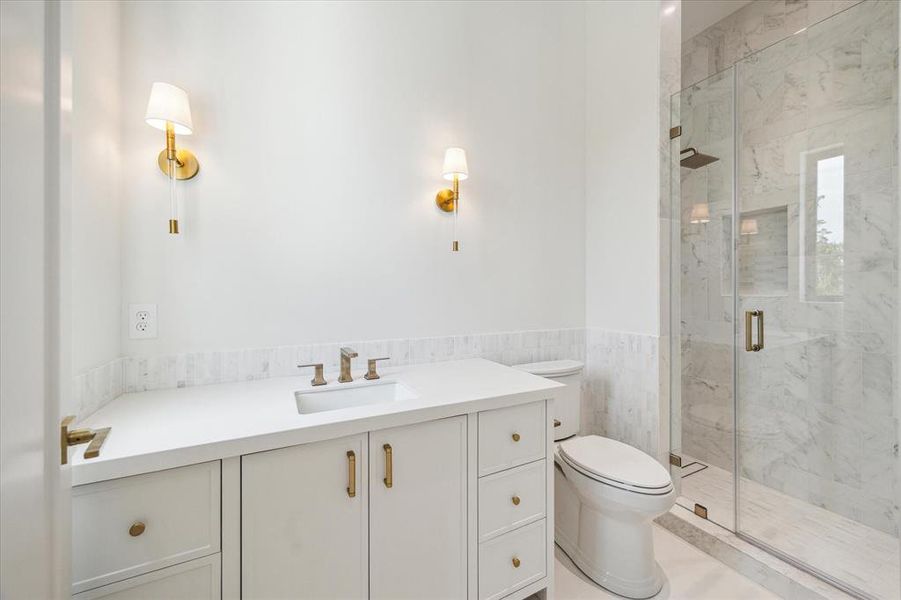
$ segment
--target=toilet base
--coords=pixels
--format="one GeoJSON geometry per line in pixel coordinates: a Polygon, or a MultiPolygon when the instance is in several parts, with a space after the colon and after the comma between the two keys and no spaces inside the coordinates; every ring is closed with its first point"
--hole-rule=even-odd
{"type": "Polygon", "coordinates": [[[643,580],[637,581],[624,579],[616,576],[607,571],[599,569],[583,556],[576,545],[570,542],[560,530],[555,529],[555,541],[558,546],[583,573],[598,585],[618,595],[637,600],[645,600],[654,596],[662,590],[665,579],[662,569],[658,563],[654,561],[653,575],[643,580]]]}

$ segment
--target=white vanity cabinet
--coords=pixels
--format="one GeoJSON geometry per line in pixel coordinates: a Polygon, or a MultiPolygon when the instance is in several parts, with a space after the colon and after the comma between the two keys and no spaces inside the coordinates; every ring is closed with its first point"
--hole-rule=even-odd
{"type": "Polygon", "coordinates": [[[241,469],[241,586],[243,599],[295,598],[325,599],[366,598],[368,591],[369,571],[367,533],[367,483],[364,470],[367,435],[363,434],[242,456],[241,469]]]}
{"type": "Polygon", "coordinates": [[[143,600],[161,598],[176,600],[361,599],[391,600],[418,599],[521,600],[537,593],[543,600],[553,597],[553,547],[552,426],[548,421],[548,399],[531,402],[469,406],[462,413],[398,414],[398,418],[338,428],[338,437],[323,435],[285,447],[250,446],[214,460],[113,479],[89,482],[73,488],[73,599],[143,600]]]}

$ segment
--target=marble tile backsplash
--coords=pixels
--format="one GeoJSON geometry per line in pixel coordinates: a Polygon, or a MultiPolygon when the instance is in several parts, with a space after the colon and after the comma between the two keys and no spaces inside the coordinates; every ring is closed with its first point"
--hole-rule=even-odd
{"type": "Polygon", "coordinates": [[[298,364],[322,362],[327,373],[339,370],[339,348],[349,345],[360,354],[356,367],[360,368],[365,357],[389,356],[383,366],[393,366],[481,357],[508,365],[546,360],[567,359],[583,360],[585,353],[585,329],[536,330],[420,338],[358,341],[186,353],[158,356],[120,358],[74,377],[75,405],[79,418],[84,418],[123,393],[167,389],[299,375],[298,364]]]}

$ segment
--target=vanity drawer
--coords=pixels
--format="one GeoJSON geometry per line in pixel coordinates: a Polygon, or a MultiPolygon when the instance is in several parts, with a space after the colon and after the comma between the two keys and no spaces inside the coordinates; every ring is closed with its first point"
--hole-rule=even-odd
{"type": "Polygon", "coordinates": [[[521,588],[545,577],[547,572],[546,539],[546,520],[539,521],[493,539],[479,545],[479,600],[491,600],[505,596],[521,588]]]}
{"type": "Polygon", "coordinates": [[[72,560],[73,594],[218,552],[220,547],[220,461],[196,465],[75,487],[72,494],[72,560]]]}
{"type": "Polygon", "coordinates": [[[198,559],[97,588],[72,596],[72,600],[146,600],[155,599],[178,600],[219,600],[221,596],[221,578],[220,553],[207,557],[198,559]]]}
{"type": "Polygon", "coordinates": [[[479,541],[483,541],[545,517],[547,472],[545,459],[534,462],[481,478],[479,482],[479,541]]]}
{"type": "Polygon", "coordinates": [[[545,401],[534,402],[534,403],[494,410],[480,412],[478,416],[479,466],[479,476],[485,475],[540,459],[546,457],[546,424],[545,401]]]}

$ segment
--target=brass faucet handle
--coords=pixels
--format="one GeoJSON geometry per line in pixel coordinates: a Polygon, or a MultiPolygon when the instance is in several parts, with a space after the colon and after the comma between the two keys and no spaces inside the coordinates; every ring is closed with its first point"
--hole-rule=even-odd
{"type": "Polygon", "coordinates": [[[347,347],[340,347],[340,354],[347,358],[356,358],[359,354],[351,348],[347,347]]]}
{"type": "Polygon", "coordinates": [[[363,377],[368,380],[372,380],[379,379],[380,377],[376,369],[376,363],[379,361],[389,360],[391,357],[382,357],[378,358],[371,358],[367,360],[368,367],[367,372],[363,377]]]}
{"type": "Polygon", "coordinates": [[[326,381],[323,375],[324,367],[322,363],[313,363],[309,364],[298,365],[298,368],[314,367],[314,376],[311,381],[311,385],[316,386],[326,385],[326,381]]]}

